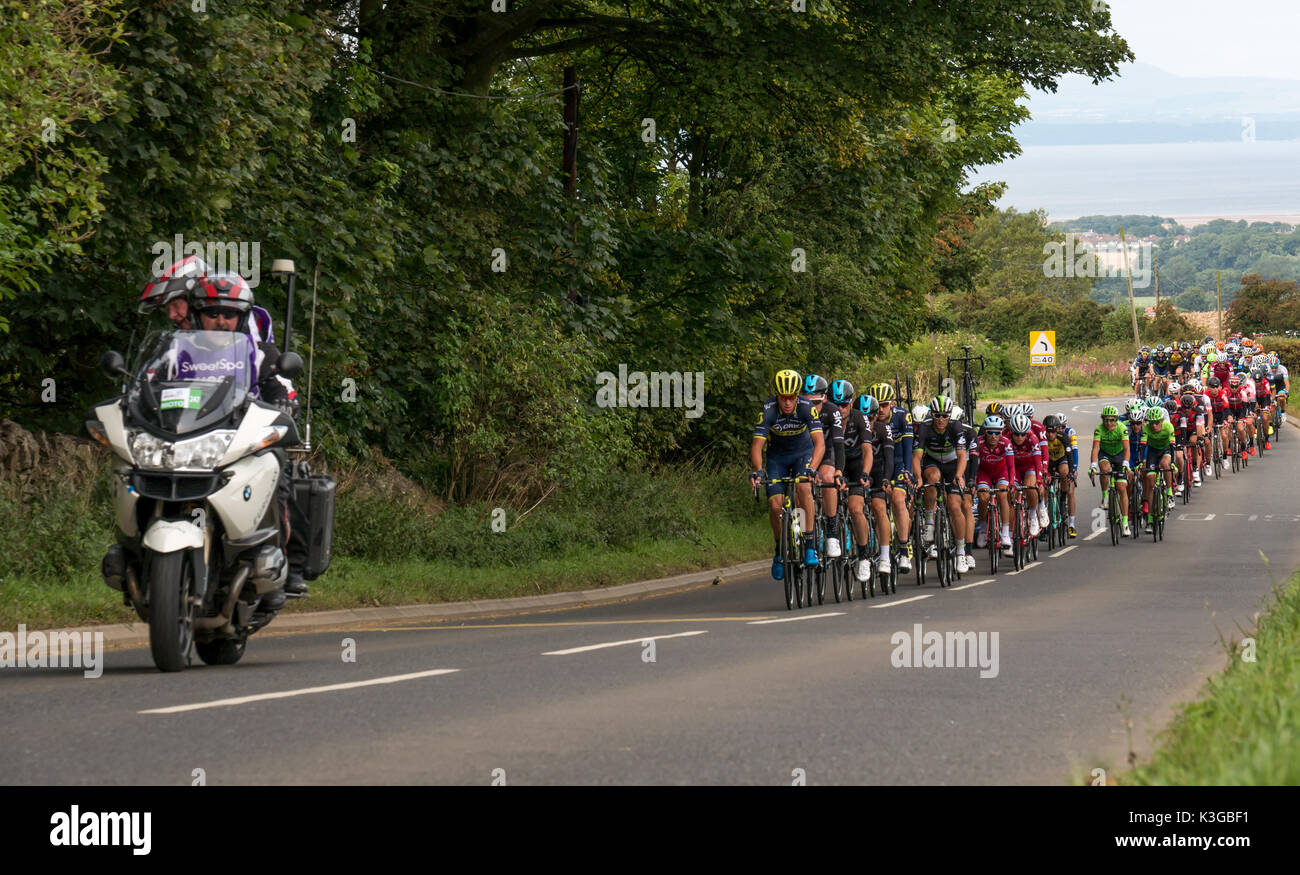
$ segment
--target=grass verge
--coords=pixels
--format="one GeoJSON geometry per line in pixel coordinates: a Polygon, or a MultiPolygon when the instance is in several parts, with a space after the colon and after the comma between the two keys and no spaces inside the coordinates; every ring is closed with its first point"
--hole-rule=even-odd
{"type": "MultiPolygon", "coordinates": [[[[617,548],[573,550],[557,556],[514,565],[469,566],[448,560],[414,558],[396,561],[375,561],[337,556],[324,576],[312,583],[312,597],[292,602],[284,613],[515,597],[610,586],[765,558],[772,547],[766,515],[747,520],[721,519],[702,521],[698,538],[645,539],[617,548]]],[[[0,585],[0,629],[15,629],[21,622],[31,629],[139,621],[133,611],[123,605],[121,595],[106,587],[98,573],[77,572],[56,584],[19,576],[6,578],[0,585]]]]}
{"type": "Polygon", "coordinates": [[[1183,705],[1172,723],[1159,735],[1159,747],[1150,762],[1118,778],[1123,785],[1300,785],[1300,571],[1274,592],[1268,611],[1259,618],[1256,634],[1239,639],[1231,635],[1222,640],[1230,661],[1226,671],[1210,678],[1199,701],[1183,705]],[[1253,636],[1253,654],[1247,645],[1253,636]]]}
{"type": "Polygon", "coordinates": [[[1013,386],[994,389],[981,389],[979,393],[980,402],[998,400],[1018,400],[1024,398],[1044,399],[1053,400],[1093,396],[1102,397],[1132,394],[1132,387],[1128,384],[1099,383],[1090,385],[1040,385],[1033,383],[1020,383],[1013,386]]]}

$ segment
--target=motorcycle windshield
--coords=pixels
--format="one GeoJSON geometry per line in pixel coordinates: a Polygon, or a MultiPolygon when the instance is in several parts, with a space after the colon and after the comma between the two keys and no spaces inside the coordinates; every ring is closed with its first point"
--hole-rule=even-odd
{"type": "Polygon", "coordinates": [[[228,331],[186,331],[168,330],[147,337],[141,347],[142,352],[134,371],[137,381],[130,394],[130,408],[135,415],[152,426],[177,436],[205,430],[220,424],[242,405],[255,384],[257,348],[248,334],[228,331]]]}

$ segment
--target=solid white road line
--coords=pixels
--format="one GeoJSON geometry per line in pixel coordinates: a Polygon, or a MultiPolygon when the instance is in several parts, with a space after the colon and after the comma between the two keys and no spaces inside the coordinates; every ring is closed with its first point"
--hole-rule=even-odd
{"type": "Polygon", "coordinates": [[[1012,571],[1007,573],[1007,576],[1014,576],[1034,568],[1042,564],[1041,560],[1035,561],[1027,565],[1019,571],[1012,571]]]}
{"type": "Polygon", "coordinates": [[[650,635],[635,639],[591,645],[543,653],[540,655],[567,655],[612,647],[628,645],[639,645],[651,640],[660,640],[705,634],[707,630],[689,632],[666,635],[650,635]]]}
{"type": "Polygon", "coordinates": [[[1062,548],[1051,554],[1050,558],[1055,558],[1063,555],[1075,549],[1076,549],[1077,545],[1070,545],[1070,546],[1062,548]]]}
{"type": "Polygon", "coordinates": [[[1100,536],[1108,531],[1108,529],[1101,529],[1085,537],[1083,540],[1089,541],[1100,536]]]}
{"type": "Polygon", "coordinates": [[[752,621],[746,624],[756,625],[791,622],[796,621],[845,615],[845,612],[832,612],[813,615],[805,615],[783,618],[752,621]]]}
{"type": "Polygon", "coordinates": [[[990,583],[995,581],[995,578],[990,578],[988,579],[950,588],[950,591],[957,591],[982,585],[990,583]]]}
{"type": "Polygon", "coordinates": [[[459,671],[459,669],[438,669],[427,671],[375,678],[368,680],[336,684],[217,700],[207,702],[153,709],[137,712],[141,714],[166,714],[243,704],[252,702],[349,689],[404,681],[447,674],[459,671]]]}
{"type": "Polygon", "coordinates": [[[920,595],[884,604],[880,604],[869,606],[874,609],[886,608],[933,597],[933,594],[929,594],[925,595],[920,595]]]}

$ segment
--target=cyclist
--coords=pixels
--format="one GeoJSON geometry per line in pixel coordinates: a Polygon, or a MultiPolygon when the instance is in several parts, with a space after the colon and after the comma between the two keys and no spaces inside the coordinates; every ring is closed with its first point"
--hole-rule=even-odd
{"type": "MultiPolygon", "coordinates": [[[[948,397],[940,395],[932,398],[929,406],[930,420],[918,425],[913,452],[913,475],[917,483],[938,486],[941,482],[947,493],[946,501],[957,546],[957,571],[967,571],[965,548],[965,515],[960,499],[967,461],[968,446],[965,430],[952,426],[951,417],[954,405],[948,397]]],[[[929,543],[930,557],[937,556],[937,547],[934,543],[935,523],[936,489],[924,489],[925,521],[922,540],[929,543]]]]}
{"type": "Polygon", "coordinates": [[[1223,453],[1227,453],[1229,445],[1228,440],[1228,427],[1231,421],[1230,401],[1228,393],[1221,385],[1220,380],[1217,376],[1211,376],[1206,383],[1205,395],[1209,402],[1214,424],[1218,431],[1223,453]]]}
{"type": "MultiPolygon", "coordinates": [[[[855,406],[855,389],[848,380],[837,380],[830,387],[831,400],[840,411],[843,423],[844,464],[842,471],[849,490],[847,505],[855,542],[858,547],[858,559],[859,565],[868,558],[867,523],[863,509],[866,484],[873,482],[877,448],[872,438],[872,418],[869,410],[855,406]]],[[[859,569],[859,579],[864,579],[859,569]]]]}
{"type": "Polygon", "coordinates": [[[1043,422],[1047,443],[1049,467],[1052,472],[1062,475],[1062,480],[1067,496],[1069,538],[1077,538],[1076,521],[1076,498],[1074,489],[1078,462],[1078,447],[1077,436],[1073,429],[1069,427],[1067,418],[1063,414],[1047,415],[1043,422]]]}
{"type": "Polygon", "coordinates": [[[1184,342],[1176,346],[1169,346],[1168,366],[1172,378],[1179,380],[1185,379],[1184,367],[1190,365],[1190,357],[1188,353],[1191,344],[1184,342]]]}
{"type": "MultiPolygon", "coordinates": [[[[793,476],[808,478],[796,484],[795,501],[807,522],[815,518],[811,486],[814,466],[820,463],[825,451],[825,443],[820,420],[809,402],[799,399],[798,394],[802,382],[797,371],[786,369],[778,372],[774,380],[776,395],[765,402],[759,414],[751,446],[750,460],[752,465],[751,481],[756,486],[765,477],[769,480],[793,476]],[[767,445],[766,467],[762,454],[767,445]]],[[[784,485],[769,483],[765,489],[769,500],[770,519],[776,544],[771,576],[782,580],[784,569],[780,547],[784,485]]],[[[803,525],[805,564],[815,567],[820,564],[814,547],[811,526],[803,525]]]]}
{"type": "MultiPolygon", "coordinates": [[[[838,405],[825,403],[828,386],[827,381],[818,374],[809,374],[804,378],[802,399],[811,403],[821,423],[823,436],[826,441],[826,452],[817,471],[817,479],[821,486],[822,504],[826,518],[827,531],[833,533],[838,532],[838,507],[839,485],[843,480],[844,451],[842,414],[838,405]]],[[[826,558],[838,558],[841,554],[841,547],[837,538],[828,536],[825,542],[826,558]]]]}
{"type": "Polygon", "coordinates": [[[1160,394],[1163,390],[1163,385],[1169,373],[1169,350],[1166,346],[1157,345],[1153,350],[1151,359],[1153,378],[1153,384],[1156,394],[1160,394]]]}
{"type": "MultiPolygon", "coordinates": [[[[974,515],[973,501],[976,482],[977,463],[968,457],[961,499],[965,520],[964,531],[969,539],[974,540],[976,527],[974,515]]],[[[967,448],[973,448],[977,442],[977,434],[975,428],[964,420],[964,409],[959,405],[954,404],[952,412],[952,423],[966,433],[967,448]]],[[[975,558],[967,554],[964,571],[972,570],[975,565],[975,558]]]]}
{"type": "MultiPolygon", "coordinates": [[[[1165,475],[1165,486],[1169,501],[1171,504],[1175,495],[1169,485],[1173,475],[1170,466],[1173,449],[1174,430],[1172,424],[1166,420],[1162,408],[1149,408],[1146,415],[1146,424],[1143,428],[1140,442],[1139,461],[1144,465],[1147,497],[1154,494],[1155,470],[1157,466],[1165,475]]],[[[1144,500],[1142,510],[1147,517],[1146,533],[1150,534],[1153,530],[1153,523],[1149,500],[1144,500]]]]}
{"type": "Polygon", "coordinates": [[[1242,380],[1238,373],[1234,372],[1230,375],[1227,393],[1230,421],[1235,420],[1235,430],[1239,438],[1240,451],[1242,460],[1247,460],[1246,441],[1245,404],[1243,393],[1242,380]]]}
{"type": "Polygon", "coordinates": [[[1289,392],[1289,373],[1286,367],[1280,363],[1276,353],[1269,353],[1266,374],[1267,378],[1272,383],[1273,393],[1277,399],[1281,422],[1286,423],[1286,403],[1289,392]]]}
{"type": "Polygon", "coordinates": [[[992,503],[991,493],[996,491],[998,504],[1001,514],[1000,546],[1007,551],[1012,547],[1010,531],[1010,506],[1006,491],[1015,476],[1014,452],[1010,440],[1004,433],[1005,428],[1003,419],[996,415],[988,415],[981,426],[982,434],[971,454],[977,458],[976,490],[980,493],[982,531],[977,542],[977,548],[983,548],[989,536],[988,516],[992,503]]]}
{"type": "Polygon", "coordinates": [[[1152,365],[1150,347],[1143,345],[1131,366],[1131,371],[1133,378],[1133,389],[1136,394],[1140,386],[1149,386],[1152,365]]]}
{"type": "Polygon", "coordinates": [[[914,447],[914,422],[910,413],[896,404],[897,394],[893,386],[885,381],[869,387],[867,394],[875,398],[880,407],[879,416],[889,427],[894,445],[893,456],[894,463],[892,487],[889,492],[894,514],[895,536],[903,550],[899,557],[899,572],[910,573],[912,556],[911,521],[907,508],[911,460],[914,447]]]}
{"type": "Polygon", "coordinates": [[[1227,383],[1233,371],[1227,357],[1221,350],[1210,356],[1209,370],[1209,374],[1217,378],[1221,386],[1227,383]]]}
{"type": "Polygon", "coordinates": [[[891,569],[889,549],[889,521],[885,503],[893,468],[893,439],[888,426],[880,417],[880,408],[875,398],[865,393],[857,396],[846,421],[846,476],[850,491],[848,502],[858,546],[857,577],[860,582],[870,577],[870,562],[875,561],[879,572],[887,575],[891,569]],[[876,526],[876,536],[880,550],[876,557],[870,557],[868,523],[862,507],[869,497],[876,526]],[[855,460],[850,454],[853,448],[861,448],[861,454],[855,460]]]}
{"type": "MultiPolygon", "coordinates": [[[[1119,409],[1112,405],[1105,405],[1101,413],[1102,423],[1095,428],[1090,467],[1090,472],[1101,476],[1100,484],[1104,494],[1110,475],[1115,472],[1116,486],[1119,496],[1119,508],[1128,509],[1128,487],[1127,478],[1130,467],[1130,447],[1129,432],[1126,426],[1120,424],[1119,409]]],[[[1131,537],[1127,513],[1123,512],[1123,537],[1131,537]]]]}
{"type": "Polygon", "coordinates": [[[1166,402],[1166,408],[1169,412],[1169,421],[1174,429],[1174,462],[1178,473],[1175,493],[1180,496],[1184,491],[1184,481],[1189,471],[1197,470],[1194,462],[1197,416],[1194,404],[1194,398],[1189,394],[1166,402]],[[1182,403],[1182,397],[1187,397],[1189,402],[1185,407],[1182,403]]]}
{"type": "Polygon", "coordinates": [[[1033,434],[1031,418],[1022,412],[1018,412],[1011,417],[1010,440],[1012,445],[1017,483],[1028,489],[1025,498],[1030,537],[1037,537],[1041,529],[1038,511],[1038,494],[1039,474],[1042,469],[1041,456],[1041,448],[1037,439],[1033,434]]]}
{"type": "Polygon", "coordinates": [[[1256,399],[1256,407],[1260,415],[1260,422],[1259,426],[1265,430],[1264,450],[1271,450],[1272,422],[1272,410],[1274,402],[1271,383],[1265,377],[1264,370],[1257,366],[1252,369],[1248,379],[1252,384],[1256,399]]]}
{"type": "Polygon", "coordinates": [[[1193,396],[1198,417],[1197,422],[1197,442],[1196,455],[1200,466],[1194,483],[1199,486],[1202,477],[1209,478],[1213,472],[1211,455],[1202,445],[1208,435],[1214,428],[1214,419],[1211,400],[1205,393],[1205,389],[1199,380],[1194,379],[1189,383],[1187,388],[1193,396]]]}
{"type": "MultiPolygon", "coordinates": [[[[1046,483],[1048,464],[1048,451],[1046,430],[1041,422],[1035,419],[1035,407],[1030,403],[1026,402],[1018,405],[1018,409],[1030,419],[1032,432],[1037,437],[1040,450],[1038,480],[1039,484],[1046,483]]],[[[1037,509],[1040,532],[1048,523],[1046,502],[1037,502],[1037,509]]]]}

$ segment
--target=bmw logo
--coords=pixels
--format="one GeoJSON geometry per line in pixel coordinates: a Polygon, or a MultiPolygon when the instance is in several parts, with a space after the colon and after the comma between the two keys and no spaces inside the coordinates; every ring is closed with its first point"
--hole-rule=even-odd
{"type": "Polygon", "coordinates": [[[245,501],[249,501],[251,499],[252,491],[250,486],[246,486],[243,491],[243,497],[245,501]]]}

